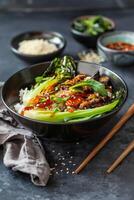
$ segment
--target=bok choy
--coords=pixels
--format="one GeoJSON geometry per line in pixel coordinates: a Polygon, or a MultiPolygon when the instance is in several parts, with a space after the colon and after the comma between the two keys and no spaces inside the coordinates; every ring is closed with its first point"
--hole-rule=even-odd
{"type": "Polygon", "coordinates": [[[58,58],[55,58],[51,63],[47,70],[46,70],[42,76],[36,77],[36,85],[32,88],[30,90],[26,90],[26,91],[23,96],[22,101],[25,106],[31,105],[30,104],[32,99],[34,98],[42,92],[42,91],[52,87],[53,86],[66,80],[67,79],[73,78],[76,74],[76,66],[72,58],[68,56],[64,56],[62,59],[58,58]]]}
{"type": "Polygon", "coordinates": [[[107,96],[108,94],[106,88],[105,90],[105,85],[101,83],[100,82],[93,79],[88,79],[90,80],[81,81],[80,83],[76,84],[71,87],[70,88],[70,89],[74,89],[74,90],[81,87],[86,86],[90,86],[94,91],[99,93],[99,94],[103,96],[107,96]]]}
{"type": "Polygon", "coordinates": [[[55,112],[55,113],[52,111],[46,111],[42,109],[30,110],[25,111],[24,117],[25,116],[34,119],[42,121],[53,122],[68,122],[74,119],[77,121],[77,119],[79,120],[84,118],[88,118],[89,119],[99,115],[101,115],[108,112],[112,110],[116,107],[119,102],[118,98],[117,100],[114,100],[113,102],[103,106],[95,108],[83,110],[77,110],[71,113],[72,112],[55,112]]]}

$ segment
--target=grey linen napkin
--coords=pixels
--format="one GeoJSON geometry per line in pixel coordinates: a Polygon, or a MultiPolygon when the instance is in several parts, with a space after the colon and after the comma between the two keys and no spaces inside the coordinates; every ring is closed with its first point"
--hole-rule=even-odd
{"type": "Polygon", "coordinates": [[[25,173],[30,174],[31,178],[31,181],[36,185],[40,186],[44,186],[47,184],[49,177],[50,172],[50,168],[48,162],[46,161],[45,154],[44,150],[37,137],[34,135],[29,131],[18,126],[15,120],[11,117],[7,111],[3,109],[2,103],[0,98],[0,145],[4,145],[4,157],[3,161],[6,167],[10,167],[11,169],[15,171],[19,171],[25,173]]]}

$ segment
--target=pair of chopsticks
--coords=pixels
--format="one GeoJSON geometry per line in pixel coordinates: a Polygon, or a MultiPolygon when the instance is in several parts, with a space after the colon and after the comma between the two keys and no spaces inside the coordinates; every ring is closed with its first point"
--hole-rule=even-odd
{"type": "MultiPolygon", "coordinates": [[[[129,108],[127,112],[123,115],[119,121],[111,130],[101,141],[89,154],[82,162],[79,166],[79,167],[73,172],[77,174],[81,172],[87,165],[97,154],[109,141],[119,130],[134,114],[134,104],[132,104],[129,108]]],[[[134,139],[123,152],[114,162],[109,168],[107,171],[109,173],[111,173],[125,158],[134,148],[134,139]]]]}

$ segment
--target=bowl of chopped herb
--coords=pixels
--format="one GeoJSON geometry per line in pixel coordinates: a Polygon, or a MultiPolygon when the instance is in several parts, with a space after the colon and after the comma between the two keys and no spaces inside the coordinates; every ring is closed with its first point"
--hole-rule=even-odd
{"type": "Polygon", "coordinates": [[[91,15],[85,15],[87,16],[82,16],[75,18],[71,24],[71,32],[74,38],[79,42],[83,44],[88,47],[96,47],[97,40],[99,36],[106,32],[112,31],[115,30],[115,24],[112,20],[108,18],[103,16],[91,15]]]}

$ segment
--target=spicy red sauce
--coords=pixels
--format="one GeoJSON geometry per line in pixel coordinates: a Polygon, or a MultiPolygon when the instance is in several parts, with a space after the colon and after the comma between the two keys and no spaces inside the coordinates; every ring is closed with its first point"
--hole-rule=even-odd
{"type": "Polygon", "coordinates": [[[133,51],[134,49],[134,44],[126,43],[127,42],[117,41],[119,42],[115,42],[107,44],[106,47],[114,50],[128,51],[133,51]]]}
{"type": "Polygon", "coordinates": [[[72,107],[77,108],[83,100],[83,97],[80,95],[75,95],[73,96],[67,100],[65,104],[67,105],[65,106],[69,106],[72,107]]]}
{"type": "Polygon", "coordinates": [[[34,108],[33,106],[27,106],[21,111],[21,115],[24,115],[24,113],[26,110],[30,110],[34,108]]]}
{"type": "Polygon", "coordinates": [[[51,105],[53,102],[49,99],[47,100],[43,103],[38,103],[36,106],[40,108],[44,108],[51,105]]]}

